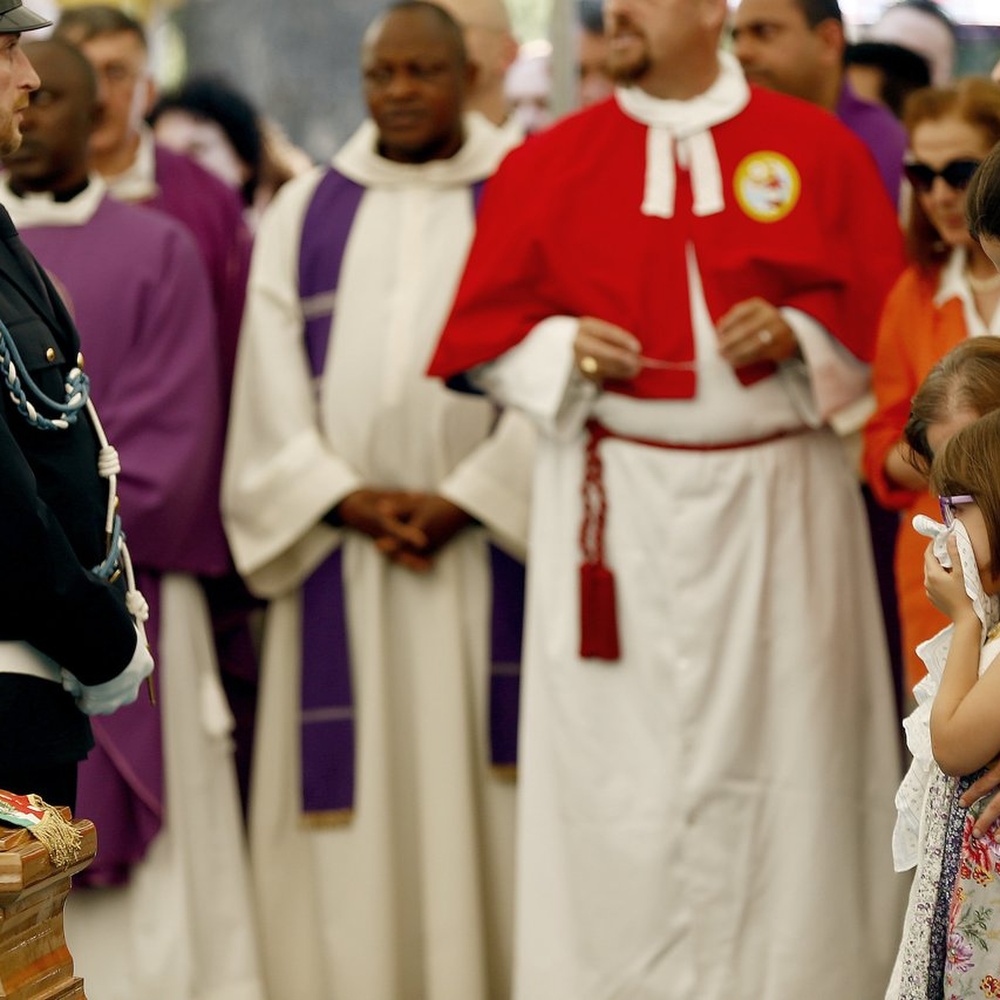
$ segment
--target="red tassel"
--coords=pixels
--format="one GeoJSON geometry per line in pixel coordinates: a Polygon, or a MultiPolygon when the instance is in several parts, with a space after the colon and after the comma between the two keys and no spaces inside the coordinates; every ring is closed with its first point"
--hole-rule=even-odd
{"type": "Polygon", "coordinates": [[[586,563],[580,566],[580,657],[586,659],[600,659],[614,662],[620,659],[620,651],[617,620],[614,576],[606,566],[598,563],[586,563]]]}

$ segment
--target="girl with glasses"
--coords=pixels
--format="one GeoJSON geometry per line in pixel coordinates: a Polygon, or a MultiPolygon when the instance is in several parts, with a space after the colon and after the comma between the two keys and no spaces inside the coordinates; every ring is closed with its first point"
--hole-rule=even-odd
{"type": "Polygon", "coordinates": [[[957,430],[936,455],[930,473],[931,491],[937,496],[946,528],[925,551],[925,585],[927,598],[952,624],[920,648],[932,675],[917,690],[920,706],[907,722],[908,742],[915,759],[896,799],[902,816],[919,817],[919,824],[900,822],[893,844],[898,868],[907,850],[917,865],[898,958],[886,1000],[918,996],[956,1000],[1000,995],[1000,822],[991,821],[980,836],[977,831],[987,800],[970,801],[969,788],[1000,755],[1000,512],[1000,418],[999,409],[957,430]],[[920,833],[907,844],[906,829],[920,833]]]}
{"type": "Polygon", "coordinates": [[[907,238],[911,263],[890,294],[884,310],[872,375],[876,409],[865,430],[864,474],[876,498],[883,506],[903,512],[895,553],[896,584],[908,689],[924,675],[924,667],[913,650],[947,623],[926,600],[923,585],[923,542],[909,526],[913,515],[921,512],[936,519],[939,515],[936,499],[928,492],[925,473],[911,464],[903,433],[910,410],[910,402],[922,379],[948,350],[967,339],[1000,335],[1000,275],[970,232],[965,217],[966,192],[978,166],[1000,139],[1000,86],[987,79],[969,78],[948,86],[926,88],[911,95],[903,111],[910,142],[906,172],[913,190],[907,238]]]}

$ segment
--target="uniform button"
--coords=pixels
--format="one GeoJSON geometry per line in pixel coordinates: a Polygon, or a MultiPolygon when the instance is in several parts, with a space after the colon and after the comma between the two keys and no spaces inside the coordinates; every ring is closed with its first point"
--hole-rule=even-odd
{"type": "Polygon", "coordinates": [[[54,348],[50,347],[46,350],[45,355],[46,359],[51,362],[55,360],[56,356],[56,352],[54,348]]]}

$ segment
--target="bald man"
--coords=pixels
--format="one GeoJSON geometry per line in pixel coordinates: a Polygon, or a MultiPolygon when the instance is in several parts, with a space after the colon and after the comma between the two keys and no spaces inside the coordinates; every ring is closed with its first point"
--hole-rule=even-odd
{"type": "Polygon", "coordinates": [[[504,0],[438,0],[440,6],[447,10],[462,28],[469,61],[476,71],[468,89],[466,99],[466,110],[478,111],[495,125],[502,126],[512,122],[510,104],[504,92],[505,74],[518,56],[518,44],[514,36],[509,13],[504,0]]]}
{"type": "Polygon", "coordinates": [[[516,714],[496,713],[517,680],[510,667],[519,654],[520,566],[497,547],[523,553],[532,434],[519,414],[500,417],[483,396],[453,394],[423,373],[449,306],[472,235],[477,193],[508,148],[501,131],[462,109],[470,74],[459,25],[441,7],[415,0],[391,7],[366,33],[360,58],[369,118],[328,165],[286,184],[270,207],[257,234],[238,359],[223,489],[224,513],[238,566],[259,594],[270,598],[258,739],[250,829],[270,996],[298,1000],[504,1000],[509,996],[513,791],[488,765],[505,762],[495,737],[516,714]]]}

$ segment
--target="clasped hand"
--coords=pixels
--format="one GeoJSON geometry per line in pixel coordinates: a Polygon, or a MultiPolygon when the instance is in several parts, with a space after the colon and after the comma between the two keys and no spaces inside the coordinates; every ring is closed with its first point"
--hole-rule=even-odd
{"type": "Polygon", "coordinates": [[[435,556],[453,537],[473,520],[464,510],[441,496],[429,493],[365,488],[347,495],[337,508],[342,525],[372,537],[377,549],[391,561],[417,572],[425,572],[431,568],[435,556]]]}

